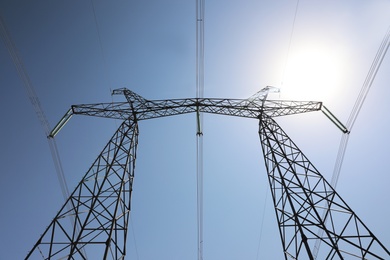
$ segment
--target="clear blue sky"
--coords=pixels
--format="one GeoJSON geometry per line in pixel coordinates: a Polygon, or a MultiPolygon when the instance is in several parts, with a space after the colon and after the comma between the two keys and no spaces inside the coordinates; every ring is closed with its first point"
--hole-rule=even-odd
{"type": "MultiPolygon", "coordinates": [[[[111,102],[110,89],[126,87],[149,99],[161,99],[195,97],[195,1],[172,0],[164,1],[94,1],[101,45],[90,1],[45,1],[1,0],[0,10],[49,121],[53,127],[72,104],[111,102]]],[[[389,24],[390,1],[300,1],[293,36],[289,46],[296,1],[206,1],[205,38],[205,97],[246,98],[267,85],[282,87],[282,93],[269,98],[322,101],[344,123],[347,119],[389,24]]],[[[282,250],[258,136],[258,121],[205,114],[204,138],[204,259],[256,259],[260,240],[259,259],[282,259],[282,250]]],[[[178,116],[140,122],[140,136],[133,196],[127,259],[136,259],[134,236],[136,242],[139,259],[196,259],[196,230],[195,115],[178,116]]],[[[64,202],[45,136],[5,45],[0,43],[0,116],[1,120],[0,181],[0,259],[23,259],[64,202]]],[[[351,134],[348,148],[337,190],[363,221],[386,246],[390,247],[389,217],[390,177],[387,163],[389,159],[390,105],[390,59],[388,55],[384,61],[351,134]]],[[[74,188],[120,123],[113,120],[78,116],[72,118],[56,139],[70,191],[74,188]]],[[[331,179],[341,132],[319,112],[277,119],[280,124],[326,178],[331,179]]],[[[113,97],[113,101],[122,101],[123,97],[113,97]]]]}

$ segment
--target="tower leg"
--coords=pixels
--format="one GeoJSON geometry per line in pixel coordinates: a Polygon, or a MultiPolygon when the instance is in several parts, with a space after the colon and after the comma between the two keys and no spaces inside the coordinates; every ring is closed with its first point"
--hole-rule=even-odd
{"type": "Polygon", "coordinates": [[[321,240],[322,246],[317,259],[389,259],[390,253],[363,223],[300,150],[274,120],[263,114],[260,118],[259,134],[272,195],[280,233],[285,259],[314,259],[313,252],[316,240],[321,240]],[[323,230],[322,236],[318,236],[318,228],[323,230]]]}
{"type": "Polygon", "coordinates": [[[25,259],[87,259],[86,251],[90,259],[110,259],[123,259],[126,253],[126,240],[130,210],[131,196],[138,139],[138,126],[136,121],[125,120],[118,129],[68,199],[29,253],[25,259]]]}

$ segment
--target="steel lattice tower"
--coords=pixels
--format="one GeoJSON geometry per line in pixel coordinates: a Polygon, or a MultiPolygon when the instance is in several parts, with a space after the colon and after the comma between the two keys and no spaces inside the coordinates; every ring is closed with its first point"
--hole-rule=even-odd
{"type": "Polygon", "coordinates": [[[252,118],[259,120],[259,134],[281,238],[285,259],[313,259],[314,243],[319,240],[323,243],[320,254],[324,259],[389,259],[390,253],[356,215],[275,121],[274,117],[322,110],[343,131],[347,131],[320,102],[302,101],[274,101],[266,99],[270,88],[267,87],[248,99],[222,99],[200,98],[157,100],[148,100],[127,89],[114,90],[113,94],[123,94],[128,102],[122,102],[74,105],[65,115],[50,134],[54,136],[70,118],[74,114],[120,119],[124,120],[113,136],[29,253],[25,259],[86,259],[85,249],[92,250],[102,255],[102,259],[124,259],[126,252],[126,241],[131,201],[131,197],[138,140],[138,122],[142,120],[196,112],[200,112],[252,118]]]}

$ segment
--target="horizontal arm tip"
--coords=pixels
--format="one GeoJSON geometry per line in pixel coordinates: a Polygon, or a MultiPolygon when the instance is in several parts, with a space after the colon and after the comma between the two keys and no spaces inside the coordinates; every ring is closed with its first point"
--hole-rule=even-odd
{"type": "Polygon", "coordinates": [[[50,133],[48,137],[49,138],[54,138],[54,137],[63,127],[70,119],[73,114],[73,111],[71,107],[62,118],[56,125],[50,133]]]}

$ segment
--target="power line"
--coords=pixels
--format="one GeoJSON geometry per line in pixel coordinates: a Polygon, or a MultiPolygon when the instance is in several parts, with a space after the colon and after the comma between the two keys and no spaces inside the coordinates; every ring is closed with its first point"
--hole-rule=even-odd
{"type": "Polygon", "coordinates": [[[139,260],[139,255],[137,246],[135,234],[133,220],[132,222],[132,218],[131,216],[129,217],[132,231],[133,238],[135,247],[136,257],[137,255],[137,260],[139,260]]]}
{"type": "Polygon", "coordinates": [[[290,34],[288,47],[286,57],[284,66],[283,71],[281,85],[283,85],[285,76],[285,73],[287,65],[289,58],[291,46],[293,35],[294,32],[296,19],[298,11],[299,1],[300,0],[297,0],[297,2],[295,8],[294,16],[292,26],[291,32],[290,34]]]}
{"type": "MultiPolygon", "coordinates": [[[[68,186],[66,180],[57,146],[54,137],[49,137],[51,129],[45,114],[41,106],[39,99],[37,95],[30,79],[26,71],[22,60],[19,56],[16,46],[12,39],[4,21],[0,14],[0,33],[3,40],[15,66],[17,70],[19,76],[22,81],[28,96],[36,114],[40,122],[43,129],[48,142],[52,158],[64,200],[65,202],[70,196],[68,186]]],[[[73,225],[75,220],[74,218],[70,218],[71,225],[73,225]]],[[[83,247],[82,251],[85,257],[88,257],[83,247]]],[[[71,211],[70,205],[67,205],[67,209],[71,211]]]]}
{"type": "Polygon", "coordinates": [[[103,62],[103,69],[107,83],[108,81],[111,86],[111,77],[109,76],[109,72],[106,60],[105,54],[103,50],[103,46],[101,38],[101,35],[98,22],[97,19],[95,7],[94,2],[95,1],[91,0],[91,3],[94,20],[95,24],[96,32],[98,37],[98,41],[103,62]]]}
{"type": "MultiPolygon", "coordinates": [[[[287,65],[289,58],[291,46],[292,41],[294,32],[296,19],[298,11],[299,4],[299,0],[297,0],[295,8],[294,14],[289,41],[286,57],[284,66],[283,71],[281,85],[283,85],[285,76],[285,73],[287,65]]],[[[267,189],[264,202],[264,206],[261,223],[260,230],[259,240],[258,245],[256,259],[259,259],[259,255],[263,233],[263,226],[265,215],[265,211],[267,200],[268,195],[268,191],[267,189]]]]}
{"type": "MultiPolygon", "coordinates": [[[[197,252],[198,260],[203,260],[203,134],[202,130],[203,124],[203,114],[199,111],[199,107],[197,107],[197,114],[196,112],[197,120],[196,149],[197,153],[196,157],[197,165],[196,169],[197,183],[197,245],[198,249],[197,252]]],[[[204,19],[205,5],[204,0],[196,0],[196,98],[199,99],[204,97],[204,19]]]]}
{"type": "Polygon", "coordinates": [[[261,246],[261,243],[263,231],[264,222],[266,207],[267,206],[268,194],[269,190],[267,189],[265,189],[265,196],[263,209],[261,223],[260,228],[260,232],[258,246],[257,251],[256,260],[259,259],[260,250],[261,246]]]}
{"type": "MultiPolygon", "coordinates": [[[[369,70],[359,94],[346,124],[347,130],[348,128],[350,133],[354,125],[362,107],[379,69],[390,45],[390,25],[383,39],[369,70]]],[[[342,138],[340,145],[334,170],[332,178],[332,186],[336,187],[339,176],[341,169],[344,157],[346,148],[348,143],[348,134],[344,134],[342,138]]]]}
{"type": "MultiPolygon", "coordinates": [[[[349,132],[342,135],[331,180],[331,184],[333,188],[336,188],[340,174],[345,155],[346,150],[348,145],[349,135],[354,125],[362,107],[379,69],[390,45],[390,26],[389,26],[369,70],[358,96],[347,122],[346,127],[349,131],[349,132]]],[[[314,255],[316,259],[317,257],[321,244],[321,240],[317,240],[314,246],[314,255]]],[[[317,234],[318,236],[322,236],[324,230],[320,229],[317,234]]],[[[326,212],[324,210],[324,215],[326,212]]]]}
{"type": "Polygon", "coordinates": [[[354,107],[350,115],[347,123],[347,127],[351,130],[354,124],[369,91],[385,56],[390,44],[389,37],[390,39],[390,25],[383,39],[375,57],[363,85],[358,97],[354,105],[354,107]]]}
{"type": "MultiPolygon", "coordinates": [[[[40,102],[29,77],[26,71],[22,60],[19,56],[16,46],[11,37],[9,32],[3,19],[0,14],[0,33],[3,40],[9,53],[16,68],[19,76],[22,81],[28,96],[36,114],[40,122],[46,136],[50,136],[49,135],[51,129],[49,125],[48,121],[42,108],[40,102]]],[[[56,143],[54,138],[47,138],[57,175],[60,185],[63,196],[65,200],[69,197],[69,192],[57,147],[56,143]]]]}

